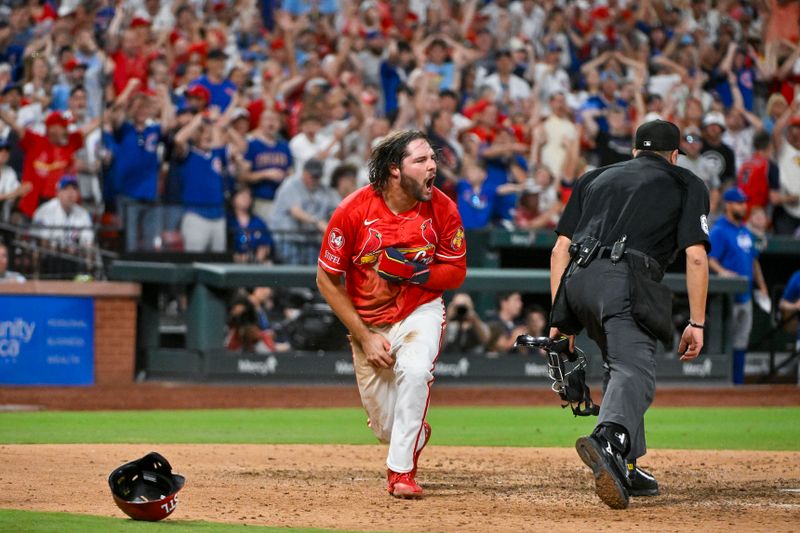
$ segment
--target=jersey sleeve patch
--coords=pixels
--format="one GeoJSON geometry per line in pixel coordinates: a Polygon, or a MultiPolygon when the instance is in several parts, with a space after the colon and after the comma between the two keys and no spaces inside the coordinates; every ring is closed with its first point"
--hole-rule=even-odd
{"type": "Polygon", "coordinates": [[[335,227],[329,232],[328,243],[331,249],[335,251],[341,250],[345,244],[345,238],[343,233],[341,229],[335,227]]]}
{"type": "Polygon", "coordinates": [[[451,241],[450,245],[451,249],[455,252],[460,252],[464,245],[464,235],[465,235],[463,226],[459,226],[456,231],[451,241]]]}

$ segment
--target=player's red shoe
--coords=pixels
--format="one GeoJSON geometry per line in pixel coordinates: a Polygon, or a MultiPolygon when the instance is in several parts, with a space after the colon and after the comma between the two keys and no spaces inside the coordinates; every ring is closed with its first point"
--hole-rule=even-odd
{"type": "Polygon", "coordinates": [[[421,498],[424,490],[416,483],[412,472],[402,473],[398,473],[391,470],[387,470],[387,489],[390,495],[398,498],[415,499],[421,498]]]}
{"type": "Polygon", "coordinates": [[[428,421],[423,421],[423,442],[422,447],[415,452],[414,457],[413,468],[411,472],[413,476],[416,476],[417,470],[418,460],[421,453],[427,444],[430,439],[431,433],[431,426],[426,422],[428,421]]]}

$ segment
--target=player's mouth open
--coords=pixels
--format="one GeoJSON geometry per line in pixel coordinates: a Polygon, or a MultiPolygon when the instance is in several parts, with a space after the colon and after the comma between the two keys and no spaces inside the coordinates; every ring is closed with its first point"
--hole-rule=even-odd
{"type": "Polygon", "coordinates": [[[428,192],[432,191],[433,186],[435,178],[435,176],[432,177],[425,181],[425,187],[428,192]]]}

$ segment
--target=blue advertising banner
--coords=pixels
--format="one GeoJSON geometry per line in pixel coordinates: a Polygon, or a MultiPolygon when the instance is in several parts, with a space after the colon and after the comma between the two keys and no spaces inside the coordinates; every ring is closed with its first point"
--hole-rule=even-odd
{"type": "Polygon", "coordinates": [[[92,385],[94,381],[94,308],[92,298],[80,297],[0,295],[0,385],[92,385]]]}

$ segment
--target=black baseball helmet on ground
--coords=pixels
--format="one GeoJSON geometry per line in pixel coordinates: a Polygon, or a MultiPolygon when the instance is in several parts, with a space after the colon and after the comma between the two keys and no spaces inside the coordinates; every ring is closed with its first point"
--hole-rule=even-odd
{"type": "Polygon", "coordinates": [[[185,477],[172,473],[172,469],[168,461],[161,455],[154,451],[141,458],[125,464],[114,470],[109,476],[108,480],[115,503],[126,514],[135,520],[158,521],[166,517],[172,513],[177,505],[177,494],[185,484],[185,477]]]}

